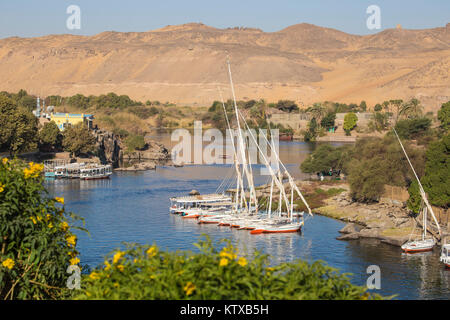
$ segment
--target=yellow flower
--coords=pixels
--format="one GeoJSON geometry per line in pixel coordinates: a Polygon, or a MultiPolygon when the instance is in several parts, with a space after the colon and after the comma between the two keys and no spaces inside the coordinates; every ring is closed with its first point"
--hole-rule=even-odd
{"type": "Polygon", "coordinates": [[[228,259],[224,258],[223,257],[220,261],[219,266],[222,266],[220,267],[228,265],[228,261],[229,263],[228,259]]]}
{"type": "Polygon", "coordinates": [[[70,260],[70,265],[77,265],[80,261],[80,259],[76,257],[71,259],[70,260]]]}
{"type": "Polygon", "coordinates": [[[104,264],[105,264],[105,268],[104,268],[106,271],[110,269],[111,268],[111,264],[107,261],[105,261],[104,264]]]}
{"type": "Polygon", "coordinates": [[[8,161],[8,158],[3,158],[2,161],[3,165],[6,165],[8,161]]]}
{"type": "Polygon", "coordinates": [[[38,222],[39,220],[39,222],[43,219],[39,216],[36,216],[38,222]]]}
{"type": "Polygon", "coordinates": [[[50,222],[48,225],[48,226],[51,230],[53,228],[53,224],[50,222]]]}
{"type": "Polygon", "coordinates": [[[191,295],[196,288],[194,284],[192,282],[188,282],[184,288],[184,290],[187,296],[191,295]]]}
{"type": "Polygon", "coordinates": [[[113,264],[116,264],[124,255],[124,253],[120,251],[118,251],[113,257],[113,264]]]}
{"type": "Polygon", "coordinates": [[[29,164],[29,168],[25,168],[23,171],[24,173],[25,179],[32,178],[36,178],[39,176],[43,169],[43,165],[32,163],[34,162],[30,162],[29,164]]]}
{"type": "Polygon", "coordinates": [[[0,192],[1,194],[4,190],[5,185],[4,185],[0,183],[0,192]]]}
{"type": "Polygon", "coordinates": [[[227,258],[231,260],[232,260],[236,259],[237,255],[233,252],[233,248],[227,247],[229,248],[224,248],[219,254],[219,256],[223,258],[227,258]]]}
{"type": "Polygon", "coordinates": [[[270,267],[266,268],[267,271],[272,272],[275,270],[273,267],[270,267]]]}
{"type": "Polygon", "coordinates": [[[146,252],[147,256],[150,258],[154,257],[156,255],[157,251],[157,249],[156,248],[152,246],[152,247],[149,248],[146,252]]]}
{"type": "Polygon", "coordinates": [[[66,238],[68,244],[74,246],[75,246],[76,242],[76,237],[77,236],[73,235],[66,238]]]}
{"type": "Polygon", "coordinates": [[[61,223],[61,227],[62,231],[63,231],[65,232],[69,227],[68,223],[64,221],[65,222],[61,223]]]}
{"type": "Polygon", "coordinates": [[[55,201],[59,203],[64,204],[64,198],[62,197],[55,197],[55,201]]]}
{"type": "Polygon", "coordinates": [[[30,217],[31,221],[32,219],[33,224],[36,224],[37,222],[35,218],[34,217],[30,217]]]}
{"type": "Polygon", "coordinates": [[[247,261],[246,258],[242,257],[240,259],[239,257],[238,264],[241,265],[243,267],[247,265],[247,261]]]}
{"type": "Polygon", "coordinates": [[[97,272],[92,272],[89,276],[90,279],[95,280],[99,279],[100,278],[100,274],[96,273],[97,272]]]}
{"type": "Polygon", "coordinates": [[[3,266],[11,270],[14,266],[15,264],[14,260],[13,260],[9,258],[5,260],[2,263],[3,266]]]}
{"type": "Polygon", "coordinates": [[[119,287],[119,284],[118,283],[114,283],[113,285],[115,288],[119,287]]]}
{"type": "Polygon", "coordinates": [[[122,265],[118,265],[117,268],[118,269],[122,272],[123,272],[124,268],[124,266],[122,265]]]}
{"type": "Polygon", "coordinates": [[[151,275],[150,278],[151,280],[152,278],[152,280],[156,278],[156,276],[155,275],[151,275]]]}

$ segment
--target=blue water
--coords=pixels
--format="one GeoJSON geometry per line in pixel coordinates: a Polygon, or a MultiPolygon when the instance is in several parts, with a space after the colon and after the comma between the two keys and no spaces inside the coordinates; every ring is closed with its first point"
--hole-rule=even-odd
{"type": "MultiPolygon", "coordinates": [[[[438,251],[431,253],[411,256],[402,254],[399,248],[369,240],[344,242],[336,240],[339,230],[344,226],[342,222],[318,215],[307,219],[302,234],[272,234],[252,235],[248,232],[215,225],[198,225],[195,220],[186,220],[168,213],[170,197],[186,194],[194,188],[203,193],[212,193],[232,169],[231,166],[187,166],[182,168],[162,167],[154,171],[135,173],[115,173],[110,180],[89,181],[69,180],[60,180],[49,182],[45,185],[53,195],[64,197],[67,209],[83,217],[91,236],[78,232],[79,240],[78,244],[82,263],[94,267],[102,263],[106,254],[117,248],[123,247],[123,242],[145,244],[155,243],[163,249],[174,250],[197,250],[193,245],[203,234],[207,234],[216,242],[225,238],[237,245],[243,254],[252,252],[257,249],[271,255],[273,262],[291,261],[298,258],[306,259],[310,261],[321,260],[342,272],[352,273],[352,283],[364,286],[369,275],[366,271],[369,265],[378,265],[381,270],[381,290],[373,290],[383,295],[398,294],[398,299],[450,299],[450,271],[444,269],[438,260],[438,251]]],[[[266,183],[267,177],[258,176],[256,183],[266,183]]]]}

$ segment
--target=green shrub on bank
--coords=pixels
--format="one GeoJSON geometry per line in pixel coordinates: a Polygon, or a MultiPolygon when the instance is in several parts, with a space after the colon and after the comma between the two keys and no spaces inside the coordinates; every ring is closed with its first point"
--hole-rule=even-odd
{"type": "Polygon", "coordinates": [[[367,293],[365,288],[352,285],[346,275],[341,275],[334,269],[317,262],[310,264],[300,260],[290,263],[284,263],[274,266],[269,266],[268,256],[255,252],[252,258],[248,260],[244,257],[239,257],[236,249],[229,244],[219,252],[212,245],[208,238],[195,245],[200,249],[201,253],[160,251],[156,246],[130,246],[124,251],[116,251],[105,261],[104,266],[85,276],[82,280],[82,288],[74,298],[79,299],[169,299],[180,300],[184,299],[203,300],[228,299],[238,300],[243,299],[364,299],[382,298],[380,296],[367,293]]]}
{"type": "Polygon", "coordinates": [[[10,160],[3,158],[0,162],[0,299],[57,299],[67,293],[66,282],[69,276],[66,272],[69,265],[79,265],[78,251],[76,249],[76,237],[70,230],[70,224],[78,219],[75,215],[64,212],[64,198],[48,198],[42,183],[42,165],[32,163],[26,164],[17,160],[10,160]]]}

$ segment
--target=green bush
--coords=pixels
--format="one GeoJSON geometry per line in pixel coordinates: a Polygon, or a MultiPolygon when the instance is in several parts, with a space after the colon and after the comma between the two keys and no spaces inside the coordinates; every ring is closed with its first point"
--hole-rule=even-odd
{"type": "Polygon", "coordinates": [[[407,119],[401,120],[396,123],[395,128],[398,134],[401,138],[408,139],[416,139],[421,136],[425,135],[431,127],[431,119],[425,118],[419,118],[407,119]]]}
{"type": "Polygon", "coordinates": [[[76,249],[76,237],[71,231],[70,225],[80,218],[64,211],[64,198],[48,198],[42,183],[42,165],[31,163],[27,165],[17,160],[9,160],[5,158],[0,161],[0,299],[51,299],[60,298],[67,293],[66,284],[68,276],[66,270],[69,265],[79,265],[78,251],[76,249]]]}
{"type": "Polygon", "coordinates": [[[70,126],[64,130],[62,143],[64,151],[70,152],[71,155],[79,156],[81,154],[88,154],[94,152],[96,149],[96,140],[94,136],[90,132],[86,126],[80,123],[80,124],[74,126],[70,126]]]}
{"type": "Polygon", "coordinates": [[[255,252],[252,258],[239,257],[236,249],[229,243],[220,252],[213,248],[209,238],[196,244],[201,253],[160,251],[157,246],[128,246],[125,251],[116,251],[107,258],[103,266],[82,278],[82,287],[74,299],[134,299],[211,300],[222,299],[226,300],[263,299],[271,300],[284,299],[364,299],[382,298],[377,295],[370,295],[365,288],[352,285],[346,275],[339,274],[337,270],[317,262],[310,264],[302,260],[270,266],[268,256],[255,252]]]}
{"type": "Polygon", "coordinates": [[[136,150],[143,149],[145,146],[145,140],[143,136],[139,135],[128,135],[125,141],[126,148],[126,152],[133,152],[136,150]]]}
{"type": "Polygon", "coordinates": [[[350,135],[350,131],[354,129],[356,126],[358,119],[355,113],[352,112],[345,114],[343,127],[344,131],[345,129],[346,135],[350,135]]]}

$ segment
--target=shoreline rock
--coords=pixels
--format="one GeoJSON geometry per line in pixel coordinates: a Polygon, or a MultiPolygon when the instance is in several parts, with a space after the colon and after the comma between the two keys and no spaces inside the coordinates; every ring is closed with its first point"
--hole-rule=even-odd
{"type": "Polygon", "coordinates": [[[402,203],[383,202],[372,204],[365,204],[352,202],[348,192],[344,192],[334,197],[325,200],[326,206],[321,207],[314,209],[315,213],[343,221],[348,223],[339,231],[342,235],[337,237],[338,240],[356,240],[364,238],[370,239],[376,239],[381,242],[396,246],[400,246],[408,239],[413,226],[412,220],[408,215],[408,211],[402,203]]]}

